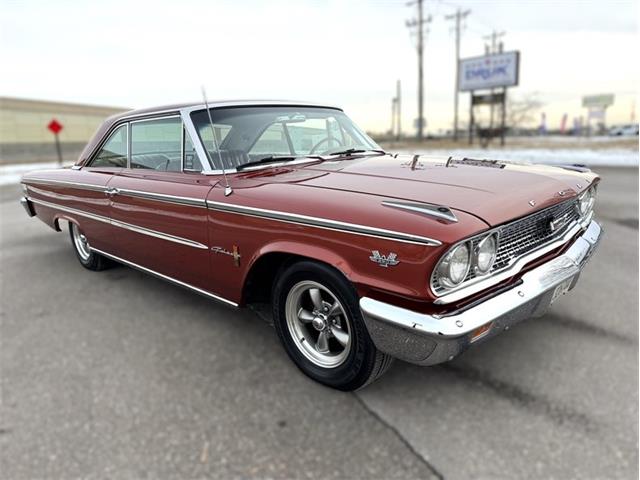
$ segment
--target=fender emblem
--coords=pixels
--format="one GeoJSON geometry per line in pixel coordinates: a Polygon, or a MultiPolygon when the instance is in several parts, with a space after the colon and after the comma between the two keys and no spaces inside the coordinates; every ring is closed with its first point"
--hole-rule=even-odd
{"type": "Polygon", "coordinates": [[[379,251],[374,250],[369,258],[372,262],[376,263],[380,266],[386,268],[389,266],[394,266],[400,263],[397,259],[397,254],[392,252],[387,255],[388,256],[381,255],[379,251]]]}
{"type": "Polygon", "coordinates": [[[239,248],[235,245],[233,245],[233,251],[231,252],[221,247],[211,247],[211,251],[214,253],[227,255],[233,257],[234,262],[235,266],[240,266],[240,262],[241,256],[239,253],[239,248]]]}
{"type": "Polygon", "coordinates": [[[553,217],[549,220],[549,224],[548,224],[551,231],[552,233],[561,229],[569,222],[570,218],[570,212],[558,218],[553,217]]]}

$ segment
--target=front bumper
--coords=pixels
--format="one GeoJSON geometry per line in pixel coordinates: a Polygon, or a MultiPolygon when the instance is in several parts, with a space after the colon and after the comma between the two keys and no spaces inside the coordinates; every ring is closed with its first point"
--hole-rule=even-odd
{"type": "Polygon", "coordinates": [[[540,316],[544,314],[552,302],[555,290],[569,283],[569,289],[574,287],[583,268],[597,247],[603,232],[597,221],[591,221],[584,233],[574,241],[565,253],[527,272],[514,287],[480,303],[445,316],[423,314],[365,297],[361,298],[360,305],[370,336],[379,350],[402,360],[421,365],[433,365],[450,360],[465,350],[473,343],[478,343],[494,336],[513,325],[527,318],[540,316]]]}

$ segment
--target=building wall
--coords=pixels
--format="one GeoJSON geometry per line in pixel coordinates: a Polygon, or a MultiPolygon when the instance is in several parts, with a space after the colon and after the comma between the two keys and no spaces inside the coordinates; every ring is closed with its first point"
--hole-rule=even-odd
{"type": "Polygon", "coordinates": [[[126,108],[107,107],[4,97],[0,97],[0,164],[57,161],[57,155],[54,142],[54,136],[46,127],[54,117],[64,127],[60,134],[61,148],[64,161],[75,161],[85,145],[102,122],[109,116],[127,110],[126,108]]]}

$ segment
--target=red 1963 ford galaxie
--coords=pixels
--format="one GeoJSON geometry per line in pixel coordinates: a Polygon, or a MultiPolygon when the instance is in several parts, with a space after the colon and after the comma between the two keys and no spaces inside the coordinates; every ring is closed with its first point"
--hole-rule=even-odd
{"type": "Polygon", "coordinates": [[[82,266],[98,272],[115,262],[131,266],[234,307],[270,302],[276,331],[288,355],[307,376],[342,391],[360,388],[381,376],[394,358],[426,366],[450,360],[472,345],[489,339],[523,319],[541,315],[557,298],[572,288],[601,238],[601,228],[592,217],[598,178],[586,168],[521,165],[495,161],[386,154],[338,108],[303,103],[227,101],[132,111],[106,120],[72,168],[32,172],[22,179],[25,210],[58,231],[68,222],[71,243],[82,266]]]}

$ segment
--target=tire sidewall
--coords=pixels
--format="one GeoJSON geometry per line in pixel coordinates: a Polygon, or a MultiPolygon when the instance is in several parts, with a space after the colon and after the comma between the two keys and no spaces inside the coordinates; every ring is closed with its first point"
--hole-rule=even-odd
{"type": "Polygon", "coordinates": [[[71,243],[75,254],[82,266],[91,270],[96,270],[101,269],[102,265],[98,256],[95,252],[91,251],[87,260],[83,259],[78,250],[74,240],[74,236],[73,229],[77,228],[80,233],[83,230],[76,223],[69,222],[69,231],[71,243]]]}
{"type": "Polygon", "coordinates": [[[376,352],[363,321],[359,307],[357,294],[354,288],[342,274],[331,268],[314,262],[302,261],[287,268],[278,276],[273,293],[273,314],[276,331],[288,355],[306,375],[323,384],[342,390],[353,390],[364,384],[370,376],[376,352]],[[288,326],[285,313],[287,296],[292,287],[303,280],[311,280],[324,286],[332,292],[342,304],[349,319],[351,342],[351,350],[343,363],[335,367],[327,368],[318,366],[309,360],[299,349],[292,338],[292,334],[288,326]]]}

